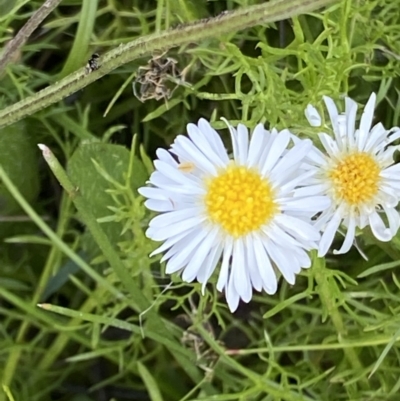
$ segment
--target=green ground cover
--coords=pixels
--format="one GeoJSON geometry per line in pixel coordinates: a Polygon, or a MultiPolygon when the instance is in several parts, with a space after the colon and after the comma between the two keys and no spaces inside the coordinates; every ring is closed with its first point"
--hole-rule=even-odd
{"type": "MultiPolygon", "coordinates": [[[[260,0],[63,0],[0,72],[0,401],[179,400],[251,401],[284,400],[292,401],[399,400],[400,378],[400,282],[397,276],[400,263],[400,236],[387,243],[380,242],[367,230],[358,236],[358,245],[369,258],[365,261],[355,247],[346,255],[329,254],[324,258],[313,257],[313,267],[300,273],[293,287],[281,279],[277,294],[256,293],[249,304],[241,304],[234,315],[227,310],[225,298],[215,289],[216,277],[212,278],[203,297],[200,283],[184,284],[177,275],[167,276],[160,256],[148,256],[158,245],[143,234],[153,214],[146,210],[137,189],[144,184],[153,170],[152,160],[158,147],[167,148],[189,123],[204,117],[228,140],[229,134],[220,117],[226,117],[234,126],[240,122],[252,129],[258,122],[280,129],[288,127],[301,138],[312,138],[318,147],[318,129],[309,127],[303,111],[310,102],[323,111],[322,96],[326,94],[339,102],[347,94],[363,106],[374,91],[379,102],[374,117],[388,128],[400,125],[400,0],[341,0],[319,8],[330,1],[289,0],[267,10],[264,20],[250,8],[265,3],[260,0]],[[160,56],[173,59],[176,71],[169,69],[161,96],[142,83],[150,59],[160,56]],[[53,152],[45,163],[37,143],[47,145],[53,152]],[[238,10],[237,20],[225,10],[238,10]],[[49,86],[49,93],[34,95],[49,86]]],[[[0,51],[40,6],[43,1],[0,0],[0,51]]]]}

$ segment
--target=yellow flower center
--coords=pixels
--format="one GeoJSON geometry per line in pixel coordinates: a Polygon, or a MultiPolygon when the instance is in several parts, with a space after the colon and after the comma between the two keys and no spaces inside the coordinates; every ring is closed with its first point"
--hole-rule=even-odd
{"type": "Polygon", "coordinates": [[[226,232],[235,237],[239,237],[247,234],[252,231],[258,230],[261,226],[268,223],[278,211],[277,205],[275,204],[273,191],[269,182],[255,171],[242,166],[231,165],[219,175],[207,182],[208,190],[205,200],[206,208],[211,221],[220,225],[226,232]]]}
{"type": "Polygon", "coordinates": [[[361,152],[355,152],[344,157],[329,173],[329,178],[332,180],[335,194],[338,198],[345,201],[350,205],[358,205],[370,201],[377,194],[380,181],[380,169],[377,163],[372,156],[367,153],[361,152]]]}

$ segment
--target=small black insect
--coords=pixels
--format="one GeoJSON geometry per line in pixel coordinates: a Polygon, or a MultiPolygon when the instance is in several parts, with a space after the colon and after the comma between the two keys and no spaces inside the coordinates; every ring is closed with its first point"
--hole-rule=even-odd
{"type": "Polygon", "coordinates": [[[95,53],[94,53],[88,61],[85,67],[86,74],[88,74],[98,69],[99,69],[100,66],[98,62],[99,56],[100,58],[99,54],[95,53]]]}

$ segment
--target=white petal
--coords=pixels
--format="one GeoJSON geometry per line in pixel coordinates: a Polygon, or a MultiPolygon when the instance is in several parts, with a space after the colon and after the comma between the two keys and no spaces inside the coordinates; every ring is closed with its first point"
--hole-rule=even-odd
{"type": "Polygon", "coordinates": [[[299,164],[305,157],[311,148],[313,143],[309,140],[304,140],[297,145],[296,145],[285,154],[277,163],[273,168],[269,176],[272,181],[277,182],[283,182],[286,175],[286,171],[290,169],[293,166],[299,165],[299,164]]]}
{"type": "Polygon", "coordinates": [[[177,167],[178,163],[168,151],[162,148],[158,148],[156,151],[156,154],[159,160],[163,161],[174,167],[177,167]]]}
{"type": "MultiPolygon", "coordinates": [[[[195,250],[197,246],[206,236],[208,231],[204,230],[200,230],[197,228],[195,228],[190,231],[185,232],[168,239],[165,243],[172,242],[171,239],[175,242],[171,248],[165,253],[161,259],[161,263],[168,260],[172,259],[174,256],[174,260],[178,263],[182,262],[183,267],[183,260],[186,260],[195,250]],[[180,238],[179,241],[175,241],[177,237],[180,238]]],[[[159,252],[159,250],[162,246],[155,251],[159,252]]]]}
{"type": "MultiPolygon", "coordinates": [[[[276,224],[270,224],[268,228],[268,231],[263,231],[268,237],[272,239],[276,242],[280,244],[284,244],[289,247],[298,247],[302,245],[298,242],[298,241],[283,230],[276,224]]],[[[319,239],[319,233],[314,229],[315,230],[317,234],[317,238],[319,239]]]]}
{"type": "Polygon", "coordinates": [[[149,199],[144,202],[145,207],[146,207],[150,210],[158,212],[166,212],[174,210],[174,206],[172,202],[170,200],[166,201],[162,201],[153,199],[149,199]]]}
{"type": "Polygon", "coordinates": [[[271,144],[269,151],[264,160],[260,160],[261,165],[261,175],[266,176],[268,172],[272,169],[281,156],[284,151],[287,147],[290,140],[290,132],[287,130],[282,130],[276,137],[271,144]]]}
{"type": "Polygon", "coordinates": [[[322,166],[326,165],[326,162],[327,156],[314,146],[313,146],[309,153],[308,152],[306,160],[318,166],[322,166]]]}
{"type": "Polygon", "coordinates": [[[248,156],[249,136],[247,127],[242,124],[239,124],[237,128],[238,142],[238,159],[236,159],[236,162],[240,165],[246,165],[248,156]]]}
{"type": "Polygon", "coordinates": [[[388,185],[386,181],[380,185],[379,192],[379,194],[382,198],[382,193],[384,194],[383,197],[384,201],[383,202],[386,206],[393,207],[397,206],[397,205],[399,201],[399,194],[395,187],[391,184],[388,185]]]}
{"type": "Polygon", "coordinates": [[[170,248],[175,244],[182,240],[183,239],[189,239],[196,235],[200,231],[195,229],[191,231],[193,232],[187,233],[182,233],[178,235],[168,238],[162,245],[152,252],[149,256],[151,257],[162,252],[170,248]]]}
{"type": "Polygon", "coordinates": [[[395,164],[397,165],[393,165],[381,171],[380,176],[386,178],[394,180],[400,180],[400,164],[395,164]]]}
{"type": "Polygon", "coordinates": [[[222,154],[218,154],[211,145],[200,129],[194,124],[187,124],[187,131],[190,138],[199,150],[214,164],[219,167],[225,167],[229,160],[228,156],[225,150],[222,154]]]}
{"type": "Polygon", "coordinates": [[[380,150],[374,154],[377,160],[381,167],[385,168],[391,165],[395,162],[394,157],[394,153],[398,151],[400,148],[400,146],[398,145],[387,146],[383,145],[381,150],[380,150]]]}
{"type": "MultiPolygon", "coordinates": [[[[312,186],[308,185],[309,184],[311,182],[310,179],[312,177],[316,174],[316,170],[310,170],[298,175],[292,179],[287,179],[286,182],[282,183],[280,187],[281,194],[286,194],[290,191],[291,192],[297,187],[304,185],[306,185],[305,187],[297,189],[293,192],[293,196],[296,197],[315,195],[317,193],[310,191],[305,191],[312,186]],[[298,191],[304,190],[303,195],[298,195],[298,191]]],[[[317,192],[319,194],[323,192],[317,192]]]]}
{"type": "Polygon", "coordinates": [[[232,238],[228,237],[225,241],[224,247],[223,258],[216,287],[218,291],[222,291],[225,287],[226,289],[229,273],[230,260],[233,250],[233,242],[232,238]]]}
{"type": "MultiPolygon", "coordinates": [[[[182,270],[189,262],[191,260],[192,256],[191,254],[187,255],[186,256],[186,257],[179,260],[179,263],[176,261],[179,256],[181,256],[181,255],[178,250],[168,261],[166,267],[166,273],[168,274],[172,274],[182,270]]],[[[174,249],[172,247],[169,252],[174,249]]]]}
{"type": "Polygon", "coordinates": [[[188,264],[184,269],[182,275],[182,280],[188,282],[192,282],[199,273],[199,269],[203,269],[203,263],[206,258],[215,244],[215,240],[217,236],[218,232],[218,228],[213,228],[204,239],[197,248],[188,264]]]}
{"type": "Polygon", "coordinates": [[[216,166],[195,146],[191,140],[179,134],[171,146],[172,152],[178,156],[181,159],[190,161],[195,164],[198,168],[204,172],[209,174],[216,175],[217,171],[216,166]]]}
{"type": "Polygon", "coordinates": [[[350,249],[354,241],[355,237],[356,221],[354,217],[350,216],[346,234],[345,239],[340,249],[338,250],[334,250],[333,253],[336,254],[342,254],[347,253],[350,249]]]}
{"type": "Polygon", "coordinates": [[[252,285],[257,291],[262,291],[262,279],[259,273],[257,266],[257,262],[255,254],[254,245],[253,235],[250,234],[245,237],[245,246],[244,250],[246,254],[246,265],[248,269],[249,274],[252,285]]]}
{"type": "Polygon", "coordinates": [[[170,237],[174,236],[189,230],[196,226],[201,224],[206,218],[205,216],[196,216],[182,221],[177,224],[173,224],[169,226],[161,228],[155,227],[149,227],[146,232],[146,236],[151,239],[155,241],[163,241],[170,237]]]}
{"type": "Polygon", "coordinates": [[[191,259],[193,255],[200,243],[202,243],[208,234],[208,231],[204,230],[194,230],[189,234],[188,234],[182,239],[172,248],[163,256],[162,261],[169,259],[166,268],[166,273],[169,274],[178,270],[184,266],[186,260],[190,257],[191,259]]]}
{"type": "Polygon", "coordinates": [[[270,259],[264,245],[265,245],[266,241],[262,241],[257,235],[253,236],[254,242],[254,250],[257,262],[257,267],[263,282],[263,287],[266,292],[271,295],[276,293],[277,289],[277,279],[274,271],[271,264],[270,259]]]}
{"type": "Polygon", "coordinates": [[[324,196],[315,196],[313,197],[304,198],[289,200],[287,199],[284,204],[281,205],[281,210],[289,212],[290,211],[297,211],[312,212],[317,213],[329,207],[331,203],[331,201],[328,197],[324,196]]]}
{"type": "Polygon", "coordinates": [[[205,195],[206,191],[206,189],[201,186],[197,185],[184,185],[176,183],[175,185],[170,185],[166,184],[158,183],[158,187],[163,190],[163,192],[170,195],[173,194],[172,196],[177,195],[183,196],[186,195],[191,195],[193,198],[193,195],[201,196],[205,195]]]}
{"type": "Polygon", "coordinates": [[[317,241],[321,238],[318,230],[310,224],[298,218],[289,215],[283,214],[278,214],[275,219],[276,223],[282,226],[284,230],[288,231],[294,238],[298,237],[308,241],[317,241]]]}
{"type": "Polygon", "coordinates": [[[296,256],[296,258],[299,262],[301,267],[303,268],[307,268],[311,267],[311,260],[307,252],[300,248],[292,248],[294,249],[290,251],[296,256]]]}
{"type": "Polygon", "coordinates": [[[319,245],[318,256],[323,258],[328,251],[333,241],[335,235],[343,218],[342,213],[344,206],[340,205],[332,216],[325,229],[322,235],[319,245]]]}
{"type": "Polygon", "coordinates": [[[198,123],[198,126],[202,132],[208,140],[212,145],[216,152],[226,164],[230,161],[226,151],[225,147],[220,136],[211,126],[208,121],[203,118],[201,118],[198,123]]]}
{"type": "Polygon", "coordinates": [[[310,196],[321,195],[327,192],[327,190],[331,187],[326,183],[321,183],[319,184],[311,185],[296,189],[294,192],[294,197],[301,197],[310,196]]]}
{"type": "Polygon", "coordinates": [[[332,125],[336,140],[339,148],[342,149],[343,145],[341,136],[340,136],[338,120],[339,118],[339,114],[336,106],[332,98],[323,95],[323,99],[325,103],[332,125]]]}
{"type": "Polygon", "coordinates": [[[367,135],[367,140],[363,150],[366,152],[369,152],[373,150],[380,141],[383,141],[386,135],[386,131],[384,127],[381,123],[377,123],[369,133],[368,137],[367,135]]]}
{"type": "Polygon", "coordinates": [[[280,247],[276,244],[270,241],[264,243],[269,255],[287,282],[292,285],[295,283],[295,270],[297,271],[298,269],[291,257],[289,253],[284,251],[284,249],[280,247]]]}
{"type": "Polygon", "coordinates": [[[384,209],[388,219],[389,227],[391,231],[392,236],[395,236],[400,226],[400,216],[398,211],[392,207],[389,207],[383,206],[384,209]]]}
{"type": "Polygon", "coordinates": [[[190,218],[194,216],[198,216],[201,212],[200,208],[196,207],[192,207],[190,208],[186,208],[181,210],[173,211],[161,214],[153,218],[150,222],[149,226],[152,227],[160,228],[174,224],[176,224],[182,221],[190,218]]]}
{"type": "Polygon", "coordinates": [[[345,109],[347,124],[346,129],[350,147],[353,148],[355,143],[355,139],[354,135],[355,131],[355,123],[356,119],[357,109],[358,108],[357,103],[350,98],[346,97],[345,100],[345,109]]]}
{"type": "Polygon", "coordinates": [[[229,278],[228,286],[226,287],[225,294],[228,305],[229,308],[232,313],[235,312],[239,304],[239,300],[240,298],[238,294],[235,289],[232,274],[231,274],[229,278]]]}
{"type": "Polygon", "coordinates": [[[224,121],[228,128],[231,136],[232,147],[234,160],[237,162],[239,159],[239,152],[238,135],[236,129],[224,118],[220,118],[224,121]]]}
{"type": "Polygon", "coordinates": [[[377,239],[381,241],[386,242],[391,240],[393,236],[390,229],[385,227],[385,226],[381,218],[377,212],[373,212],[368,216],[371,229],[374,235],[377,239]]]}
{"type": "Polygon", "coordinates": [[[186,186],[194,187],[198,185],[198,179],[190,174],[184,174],[178,169],[169,165],[169,164],[164,162],[160,160],[154,160],[154,164],[159,172],[170,179],[181,185],[186,186]]]}
{"type": "Polygon", "coordinates": [[[187,192],[200,194],[204,193],[203,182],[199,178],[192,174],[184,173],[178,169],[173,167],[162,161],[156,160],[154,163],[158,171],[155,171],[150,178],[150,183],[155,186],[163,190],[163,192],[172,192],[187,193],[187,192]]]}
{"type": "Polygon", "coordinates": [[[339,149],[337,141],[335,141],[328,135],[324,133],[319,133],[318,135],[320,140],[322,144],[329,156],[335,160],[336,159],[337,159],[340,153],[340,149],[339,149]]]}
{"type": "Polygon", "coordinates": [[[318,112],[315,107],[310,104],[308,104],[305,110],[305,116],[312,127],[318,127],[322,125],[322,122],[320,114],[318,112]]]}
{"type": "Polygon", "coordinates": [[[372,93],[364,109],[361,119],[360,124],[360,128],[359,128],[361,132],[369,132],[371,128],[372,122],[374,115],[374,111],[376,99],[376,97],[375,93],[372,93]]]}
{"type": "Polygon", "coordinates": [[[392,127],[388,132],[389,136],[388,134],[387,144],[389,144],[396,140],[400,138],[400,128],[398,127],[392,127]]]}
{"type": "Polygon", "coordinates": [[[204,265],[197,276],[198,283],[202,283],[202,295],[204,295],[207,282],[214,271],[223,251],[223,247],[221,243],[212,249],[205,262],[204,265]]]}
{"type": "Polygon", "coordinates": [[[165,201],[169,201],[168,197],[165,192],[157,188],[147,187],[142,187],[138,189],[139,194],[147,198],[165,201]]]}
{"type": "Polygon", "coordinates": [[[233,275],[234,286],[236,291],[242,300],[247,303],[251,300],[252,294],[252,289],[247,269],[245,257],[244,245],[243,240],[240,238],[235,240],[232,261],[232,266],[231,275],[233,275]]]}
{"type": "Polygon", "coordinates": [[[264,149],[264,147],[269,138],[269,134],[264,128],[263,124],[258,124],[255,128],[252,134],[249,147],[247,162],[247,166],[250,167],[256,166],[258,163],[261,155],[264,149]]]}
{"type": "Polygon", "coordinates": [[[151,184],[157,187],[165,187],[172,186],[176,185],[177,182],[170,178],[165,176],[164,174],[158,171],[156,171],[151,174],[150,181],[151,184]]]}

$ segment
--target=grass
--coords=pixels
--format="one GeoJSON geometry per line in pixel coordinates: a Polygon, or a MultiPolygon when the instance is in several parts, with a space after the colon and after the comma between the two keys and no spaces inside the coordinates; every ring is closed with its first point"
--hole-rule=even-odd
{"type": "MultiPolygon", "coordinates": [[[[221,117],[253,127],[260,121],[271,127],[291,127],[296,134],[317,141],[316,130],[308,127],[303,111],[309,102],[322,111],[323,94],[340,100],[346,93],[363,105],[374,90],[379,100],[375,119],[389,128],[400,124],[399,60],[400,53],[398,0],[338,1],[327,8],[279,22],[250,24],[239,30],[227,23],[225,32],[178,45],[168,51],[181,71],[187,67],[185,81],[179,84],[170,100],[140,102],[131,92],[139,67],[146,65],[151,55],[117,47],[153,33],[173,47],[174,37],[164,36],[167,28],[217,15],[226,10],[241,10],[264,2],[253,0],[198,1],[192,0],[127,1],[119,0],[64,0],[36,31],[0,76],[0,107],[6,111],[48,86],[55,89],[62,81],[75,85],[40,110],[11,120],[0,111],[0,331],[0,401],[85,400],[194,400],[287,401],[397,400],[400,387],[400,349],[399,290],[400,242],[398,236],[389,243],[380,243],[368,232],[359,233],[358,243],[370,259],[366,262],[354,248],[347,256],[330,254],[324,259],[313,258],[313,268],[302,272],[293,287],[282,281],[277,295],[256,294],[250,304],[241,304],[236,314],[229,313],[223,296],[215,290],[215,276],[202,297],[199,284],[182,283],[178,276],[166,276],[159,257],[147,257],[156,246],[143,233],[151,217],[136,190],[148,179],[157,147],[166,147],[191,123],[204,116],[228,139],[221,117]],[[95,51],[103,64],[90,74],[85,74],[84,65],[95,51]],[[43,159],[35,144],[43,143],[53,151],[43,159]]],[[[42,3],[38,1],[0,1],[0,45],[4,45],[42,3]]]]}

